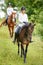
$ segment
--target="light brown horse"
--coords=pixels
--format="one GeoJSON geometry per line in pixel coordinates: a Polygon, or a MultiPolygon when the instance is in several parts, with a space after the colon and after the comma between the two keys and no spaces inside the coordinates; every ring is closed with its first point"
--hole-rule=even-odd
{"type": "Polygon", "coordinates": [[[16,13],[12,13],[11,16],[8,16],[8,19],[3,21],[0,26],[1,28],[2,25],[6,25],[7,24],[8,26],[9,31],[10,35],[10,37],[13,37],[14,27],[16,24],[16,18],[15,17],[16,13]],[[7,20],[7,23],[6,22],[7,20]]]}
{"type": "Polygon", "coordinates": [[[15,24],[16,26],[16,21],[14,13],[12,13],[12,15],[8,17],[7,23],[8,21],[8,27],[10,34],[11,37],[13,37],[14,27],[15,24]]]}
{"type": "MultiPolygon", "coordinates": [[[[28,26],[24,26],[19,34],[15,33],[15,36],[14,41],[16,41],[17,39],[18,47],[18,55],[20,50],[19,49],[20,43],[18,42],[21,42],[21,58],[23,54],[24,56],[24,62],[26,62],[26,57],[28,46],[30,42],[34,28],[35,24],[33,23],[29,23],[29,25],[28,26]],[[26,45],[26,49],[24,49],[24,45],[26,45]]],[[[14,42],[14,43],[15,43],[16,42],[14,42]]]]}

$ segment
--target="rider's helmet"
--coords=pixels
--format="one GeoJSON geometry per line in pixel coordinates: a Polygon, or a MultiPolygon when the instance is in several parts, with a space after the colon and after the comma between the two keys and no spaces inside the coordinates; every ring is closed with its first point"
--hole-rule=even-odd
{"type": "Polygon", "coordinates": [[[12,6],[12,4],[10,3],[8,3],[8,6],[12,6]]]}
{"type": "Polygon", "coordinates": [[[13,8],[15,9],[13,10],[18,11],[18,8],[16,7],[13,8]]]}
{"type": "Polygon", "coordinates": [[[21,12],[22,10],[26,10],[26,9],[23,5],[23,7],[21,7],[21,12]]]}

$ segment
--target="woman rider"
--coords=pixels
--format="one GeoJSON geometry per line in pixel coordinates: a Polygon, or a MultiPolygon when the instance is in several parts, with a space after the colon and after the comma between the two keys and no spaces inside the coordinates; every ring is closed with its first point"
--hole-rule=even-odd
{"type": "MultiPolygon", "coordinates": [[[[27,26],[28,24],[28,16],[27,16],[25,7],[23,7],[22,6],[21,11],[19,14],[18,19],[19,23],[17,27],[16,27],[14,31],[15,33],[16,35],[16,33],[19,34],[23,26],[27,26]]],[[[15,41],[15,36],[13,41],[14,43],[15,41]]]]}
{"type": "Polygon", "coordinates": [[[25,7],[23,7],[22,6],[21,11],[19,14],[18,19],[19,23],[15,30],[15,33],[18,33],[16,34],[20,33],[20,30],[25,24],[27,27],[28,23],[28,16],[27,16],[25,7]]]}
{"type": "Polygon", "coordinates": [[[6,22],[7,23],[8,16],[10,16],[11,15],[13,11],[13,8],[10,2],[8,5],[7,11],[6,22]]]}

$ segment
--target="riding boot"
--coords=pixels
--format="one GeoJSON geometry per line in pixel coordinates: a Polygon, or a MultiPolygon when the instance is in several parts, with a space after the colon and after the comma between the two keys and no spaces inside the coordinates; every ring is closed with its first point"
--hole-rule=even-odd
{"type": "Polygon", "coordinates": [[[19,34],[21,29],[21,27],[18,27],[16,31],[17,34],[19,34]]]}
{"type": "Polygon", "coordinates": [[[16,41],[17,34],[16,32],[14,38],[13,43],[17,42],[16,41]]]}
{"type": "Polygon", "coordinates": [[[6,26],[8,23],[7,22],[8,18],[6,20],[6,26]]]}

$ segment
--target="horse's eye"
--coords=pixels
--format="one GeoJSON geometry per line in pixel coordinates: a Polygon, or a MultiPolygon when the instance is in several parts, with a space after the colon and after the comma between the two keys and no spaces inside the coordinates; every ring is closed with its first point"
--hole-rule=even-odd
{"type": "Polygon", "coordinates": [[[31,29],[35,28],[33,27],[32,25],[31,29]]]}
{"type": "Polygon", "coordinates": [[[33,25],[32,28],[34,28],[33,25]]]}

